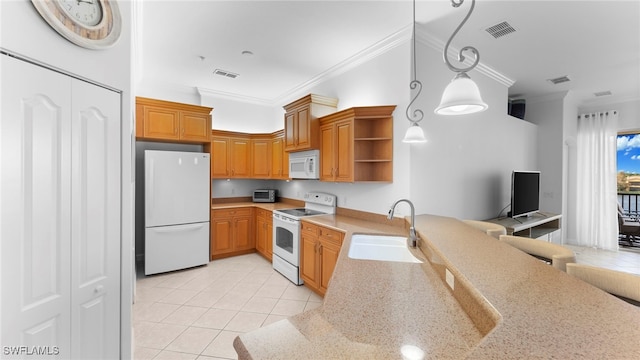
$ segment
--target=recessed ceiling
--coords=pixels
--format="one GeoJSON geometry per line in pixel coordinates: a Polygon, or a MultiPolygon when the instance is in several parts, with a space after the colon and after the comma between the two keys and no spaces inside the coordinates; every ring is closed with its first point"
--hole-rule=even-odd
{"type": "MultiPolygon", "coordinates": [[[[148,86],[161,86],[180,90],[202,88],[213,92],[258,102],[273,103],[290,92],[380,42],[406,30],[411,24],[412,1],[401,0],[389,1],[247,1],[145,1],[141,6],[142,21],[141,54],[142,83],[148,86]],[[216,69],[241,76],[234,78],[212,75],[216,69]],[[243,56],[242,51],[251,51],[253,56],[243,56]]],[[[640,1],[530,1],[504,0],[500,1],[477,1],[474,13],[455,39],[455,45],[473,45],[481,52],[481,62],[515,82],[509,90],[509,95],[527,99],[570,89],[584,105],[601,101],[614,102],[640,99],[640,1]],[[546,80],[570,74],[571,82],[554,85],[546,80]],[[488,35],[487,29],[498,24],[500,28],[497,37],[488,35]],[[611,96],[597,97],[593,94],[604,90],[611,91],[611,96]]],[[[452,8],[448,0],[417,0],[416,19],[422,31],[444,42],[463,18],[470,0],[457,9],[452,8]]]]}

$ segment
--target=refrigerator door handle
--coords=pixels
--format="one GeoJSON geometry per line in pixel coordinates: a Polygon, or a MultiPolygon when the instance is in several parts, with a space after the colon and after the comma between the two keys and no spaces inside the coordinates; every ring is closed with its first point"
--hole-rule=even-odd
{"type": "Polygon", "coordinates": [[[152,228],[157,232],[162,233],[179,232],[192,231],[198,230],[204,227],[208,222],[203,223],[199,223],[185,224],[170,226],[161,226],[152,228]]]}

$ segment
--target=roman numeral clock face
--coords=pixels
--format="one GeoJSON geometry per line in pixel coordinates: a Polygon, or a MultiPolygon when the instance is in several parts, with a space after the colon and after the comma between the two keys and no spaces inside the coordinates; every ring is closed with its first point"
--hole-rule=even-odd
{"type": "Polygon", "coordinates": [[[75,44],[90,49],[103,49],[113,46],[120,36],[122,23],[118,6],[116,0],[30,0],[38,12],[49,25],[61,35],[75,44]]]}

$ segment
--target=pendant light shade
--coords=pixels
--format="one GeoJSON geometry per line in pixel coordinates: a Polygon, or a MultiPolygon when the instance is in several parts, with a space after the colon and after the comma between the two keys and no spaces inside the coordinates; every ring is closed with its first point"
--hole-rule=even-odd
{"type": "Polygon", "coordinates": [[[425,137],[424,133],[421,127],[416,123],[412,123],[412,125],[408,128],[402,141],[402,142],[407,143],[424,143],[427,141],[425,137]]]}
{"type": "MultiPolygon", "coordinates": [[[[438,115],[458,115],[475,113],[483,111],[487,109],[488,105],[482,100],[478,86],[475,83],[466,73],[470,71],[479,63],[480,59],[479,51],[471,46],[465,46],[459,52],[457,59],[462,64],[466,59],[463,53],[470,52],[474,57],[473,62],[468,67],[455,67],[449,60],[447,55],[450,44],[453,39],[469,18],[475,6],[475,0],[471,0],[471,5],[467,14],[463,20],[451,35],[444,48],[443,53],[443,59],[450,70],[456,73],[455,77],[444,90],[440,104],[434,111],[438,115]]],[[[452,6],[457,8],[462,5],[465,0],[451,0],[452,6]]]]}
{"type": "Polygon", "coordinates": [[[487,109],[488,105],[482,100],[478,86],[475,83],[465,72],[459,72],[456,76],[445,89],[442,96],[440,104],[435,110],[435,114],[446,115],[456,115],[469,114],[483,111],[487,109]]]}

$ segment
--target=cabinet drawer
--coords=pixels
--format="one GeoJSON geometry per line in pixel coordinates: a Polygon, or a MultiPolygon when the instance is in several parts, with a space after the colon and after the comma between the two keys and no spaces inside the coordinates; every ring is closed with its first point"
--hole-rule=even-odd
{"type": "Polygon", "coordinates": [[[341,244],[343,239],[343,233],[335,230],[322,227],[319,227],[319,234],[320,238],[327,240],[331,240],[337,243],[337,244],[341,244]]]}
{"type": "Polygon", "coordinates": [[[219,209],[213,210],[213,214],[212,214],[214,218],[228,217],[243,216],[250,216],[252,213],[251,208],[231,208],[229,209],[219,209]]]}
{"type": "Polygon", "coordinates": [[[315,236],[317,237],[319,233],[319,227],[317,226],[303,221],[302,223],[301,221],[301,232],[308,235],[315,236]]]}
{"type": "Polygon", "coordinates": [[[272,217],[272,212],[268,210],[257,208],[256,209],[256,216],[261,218],[268,219],[272,217]]]}

